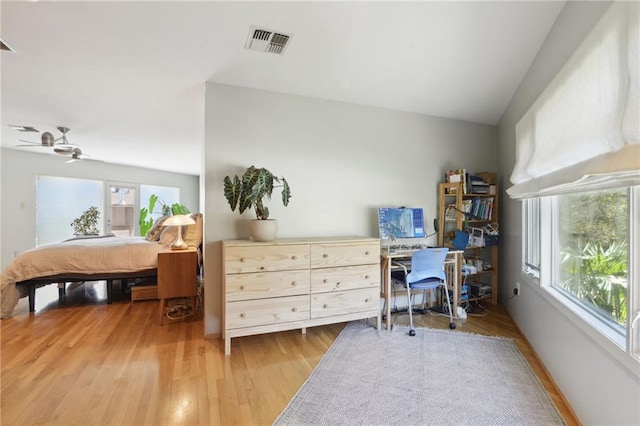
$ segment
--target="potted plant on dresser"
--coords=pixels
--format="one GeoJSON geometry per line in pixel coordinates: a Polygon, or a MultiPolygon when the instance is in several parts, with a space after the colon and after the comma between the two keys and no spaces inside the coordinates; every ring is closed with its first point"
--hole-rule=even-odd
{"type": "Polygon", "coordinates": [[[255,241],[267,242],[275,240],[278,228],[277,221],[269,218],[269,208],[264,204],[265,198],[270,199],[274,188],[282,187],[281,196],[283,205],[287,207],[292,194],[289,185],[285,178],[276,176],[265,168],[257,168],[253,165],[246,169],[242,177],[235,175],[232,179],[229,175],[224,178],[224,194],[233,212],[237,207],[240,214],[252,206],[257,217],[249,223],[249,231],[251,238],[255,241]]]}

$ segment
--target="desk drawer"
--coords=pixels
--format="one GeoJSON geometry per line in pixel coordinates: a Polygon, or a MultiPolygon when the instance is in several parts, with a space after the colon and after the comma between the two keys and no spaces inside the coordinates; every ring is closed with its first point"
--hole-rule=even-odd
{"type": "Polygon", "coordinates": [[[380,296],[378,288],[368,288],[364,289],[360,289],[326,293],[319,293],[311,296],[311,319],[370,310],[375,310],[380,308],[380,296]]]}
{"type": "Polygon", "coordinates": [[[226,304],[225,329],[231,329],[276,324],[309,319],[309,295],[295,296],[234,302],[230,302],[226,304]]]}
{"type": "Polygon", "coordinates": [[[301,270],[309,268],[309,244],[301,244],[299,245],[269,245],[247,246],[230,247],[226,248],[225,253],[224,265],[226,274],[291,270],[301,270]]]}
{"type": "Polygon", "coordinates": [[[363,265],[359,266],[352,266],[329,268],[311,269],[311,293],[351,290],[350,289],[373,287],[379,288],[380,282],[380,269],[378,265],[363,265]]]}

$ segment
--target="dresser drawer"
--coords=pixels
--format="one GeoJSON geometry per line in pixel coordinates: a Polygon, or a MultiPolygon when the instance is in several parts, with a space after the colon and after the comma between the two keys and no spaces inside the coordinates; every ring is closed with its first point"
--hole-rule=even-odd
{"type": "Polygon", "coordinates": [[[253,273],[228,275],[226,278],[226,300],[230,302],[244,300],[308,294],[310,287],[310,279],[308,270],[302,270],[298,271],[288,271],[253,273]]]}
{"type": "Polygon", "coordinates": [[[294,321],[307,320],[310,316],[309,295],[304,295],[266,299],[262,299],[232,302],[226,303],[225,322],[225,329],[232,329],[256,326],[260,326],[283,323],[294,321]]]}
{"type": "Polygon", "coordinates": [[[311,269],[311,292],[316,293],[372,287],[379,288],[380,282],[380,270],[378,265],[362,265],[358,266],[352,266],[328,268],[311,269]]]}
{"type": "Polygon", "coordinates": [[[224,251],[226,256],[223,260],[226,274],[231,274],[253,272],[280,271],[287,270],[300,270],[309,268],[309,244],[301,244],[299,245],[266,245],[246,246],[226,247],[224,251]]]}
{"type": "Polygon", "coordinates": [[[336,292],[324,293],[319,293],[311,295],[311,319],[315,318],[326,317],[363,311],[380,309],[380,294],[378,288],[367,288],[365,289],[360,289],[336,292]]]}
{"type": "Polygon", "coordinates": [[[369,264],[379,264],[380,260],[380,248],[378,240],[370,242],[336,243],[316,244],[311,244],[311,268],[316,268],[342,266],[369,264]]]}

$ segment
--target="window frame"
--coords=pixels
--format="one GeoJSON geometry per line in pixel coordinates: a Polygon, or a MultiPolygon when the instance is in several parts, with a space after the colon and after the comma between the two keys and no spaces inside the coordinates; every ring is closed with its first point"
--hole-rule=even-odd
{"type": "Polygon", "coordinates": [[[540,198],[532,198],[523,200],[523,218],[522,222],[523,226],[523,245],[522,249],[523,253],[523,263],[522,268],[523,274],[536,281],[540,280],[540,257],[541,253],[540,246],[540,198]]]}
{"type": "Polygon", "coordinates": [[[640,313],[640,270],[631,260],[637,259],[640,252],[640,224],[638,220],[640,216],[640,186],[630,187],[628,192],[629,214],[628,273],[627,317],[626,333],[622,334],[613,327],[610,322],[576,301],[554,286],[553,266],[558,252],[557,241],[555,234],[558,221],[555,196],[539,198],[539,226],[540,272],[537,278],[527,270],[525,256],[528,245],[536,236],[531,230],[536,228],[528,226],[529,221],[533,220],[528,210],[531,198],[523,201],[523,243],[522,276],[526,282],[534,283],[533,287],[539,289],[542,296],[576,325],[597,342],[638,377],[640,376],[640,318],[632,328],[632,322],[640,313]]]}

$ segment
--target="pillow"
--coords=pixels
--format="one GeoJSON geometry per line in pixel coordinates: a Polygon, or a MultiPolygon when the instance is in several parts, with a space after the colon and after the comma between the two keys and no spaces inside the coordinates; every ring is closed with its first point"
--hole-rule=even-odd
{"type": "Polygon", "coordinates": [[[161,234],[162,230],[162,226],[164,222],[169,216],[162,216],[155,221],[151,229],[147,233],[145,237],[147,241],[155,242],[159,241],[161,234]]]}
{"type": "Polygon", "coordinates": [[[196,224],[186,226],[183,230],[183,238],[186,243],[190,246],[200,246],[202,242],[203,236],[203,217],[202,213],[194,213],[189,216],[196,221],[196,224]]]}
{"type": "MultiPolygon", "coordinates": [[[[179,227],[177,226],[168,226],[163,229],[159,237],[159,241],[163,246],[168,247],[177,239],[178,235],[178,231],[179,227]]],[[[183,238],[184,240],[184,233],[183,238]]]]}

